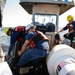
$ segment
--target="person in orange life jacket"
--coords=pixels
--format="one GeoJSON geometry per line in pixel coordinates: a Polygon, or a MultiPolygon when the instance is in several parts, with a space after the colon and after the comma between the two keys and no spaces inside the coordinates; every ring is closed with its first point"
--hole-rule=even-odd
{"type": "Polygon", "coordinates": [[[64,37],[70,39],[71,40],[71,44],[72,46],[72,41],[75,35],[75,21],[73,20],[73,16],[72,15],[68,15],[67,18],[68,23],[69,22],[64,28],[57,32],[59,33],[68,29],[68,33],[64,35],[64,37]]]}
{"type": "Polygon", "coordinates": [[[34,59],[35,60],[39,58],[42,58],[46,57],[49,51],[49,48],[48,39],[42,32],[34,30],[36,29],[36,26],[32,25],[34,24],[29,24],[26,26],[26,30],[28,33],[26,37],[26,40],[22,47],[20,51],[18,51],[18,55],[21,56],[19,60],[19,61],[16,66],[20,67],[24,65],[30,61],[34,61],[35,63],[34,59]],[[30,46],[30,47],[28,50],[27,48],[29,44],[30,46]]]}
{"type": "MultiPolygon", "coordinates": [[[[10,35],[10,44],[9,48],[8,53],[6,56],[6,60],[9,60],[10,58],[10,54],[13,48],[13,46],[14,46],[16,41],[19,41],[19,36],[20,38],[19,32],[14,30],[15,29],[10,28],[6,28],[5,31],[5,32],[9,37],[10,35]]],[[[22,37],[22,39],[22,41],[20,37],[21,45],[22,46],[25,40],[25,38],[24,38],[23,37],[25,37],[26,35],[26,33],[24,31],[24,36],[22,37]]]]}

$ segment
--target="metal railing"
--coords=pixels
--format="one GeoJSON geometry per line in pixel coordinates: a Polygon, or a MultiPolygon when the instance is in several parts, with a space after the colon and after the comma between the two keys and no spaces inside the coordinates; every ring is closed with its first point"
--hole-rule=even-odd
{"type": "Polygon", "coordinates": [[[54,1],[59,1],[70,2],[74,2],[74,0],[56,0],[54,1]]]}

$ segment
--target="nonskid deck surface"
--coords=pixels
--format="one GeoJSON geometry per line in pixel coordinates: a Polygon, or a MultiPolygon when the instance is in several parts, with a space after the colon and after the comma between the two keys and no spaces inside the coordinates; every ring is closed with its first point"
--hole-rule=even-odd
{"type": "Polygon", "coordinates": [[[23,74],[15,73],[12,75],[49,75],[47,71],[45,70],[40,69],[39,72],[37,69],[36,71],[34,70],[32,71],[31,69],[31,72],[27,72],[23,74]]]}

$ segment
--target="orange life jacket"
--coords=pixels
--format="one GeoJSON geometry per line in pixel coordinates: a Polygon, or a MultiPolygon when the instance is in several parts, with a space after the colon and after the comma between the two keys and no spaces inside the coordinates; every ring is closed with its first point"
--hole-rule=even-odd
{"type": "Polygon", "coordinates": [[[17,41],[22,41],[22,40],[24,37],[25,30],[25,26],[19,26],[14,29],[16,32],[19,32],[19,37],[18,35],[17,41]]]}
{"type": "Polygon", "coordinates": [[[30,40],[30,46],[31,48],[35,48],[36,44],[41,41],[46,40],[48,41],[48,39],[42,32],[38,31],[36,31],[36,35],[33,36],[30,40]]]}
{"type": "Polygon", "coordinates": [[[73,31],[73,25],[71,24],[69,26],[68,24],[69,33],[72,29],[73,31]]]}

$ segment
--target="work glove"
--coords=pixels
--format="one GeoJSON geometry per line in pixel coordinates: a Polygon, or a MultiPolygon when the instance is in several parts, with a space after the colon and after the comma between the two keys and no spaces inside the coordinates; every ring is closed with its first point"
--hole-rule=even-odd
{"type": "Polygon", "coordinates": [[[7,61],[10,59],[10,55],[6,55],[5,58],[6,62],[7,61]]]}

